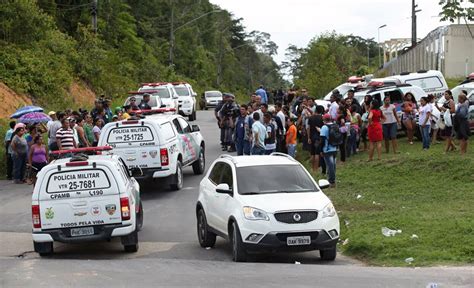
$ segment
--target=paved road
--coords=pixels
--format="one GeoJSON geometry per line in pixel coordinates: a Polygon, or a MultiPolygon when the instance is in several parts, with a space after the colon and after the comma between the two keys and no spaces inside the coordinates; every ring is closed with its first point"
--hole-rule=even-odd
{"type": "MultiPolygon", "coordinates": [[[[231,251],[227,243],[220,238],[214,248],[208,250],[200,248],[196,236],[194,208],[198,193],[197,188],[202,177],[193,175],[191,168],[186,168],[184,189],[177,192],[170,192],[158,182],[146,185],[141,189],[144,202],[145,224],[140,236],[140,250],[134,254],[124,254],[119,241],[114,240],[110,243],[98,243],[78,245],[67,245],[56,243],[54,256],[42,259],[32,251],[30,209],[31,186],[14,185],[6,181],[0,181],[0,287],[19,286],[130,286],[134,284],[141,286],[212,286],[239,287],[248,284],[263,286],[278,286],[289,285],[293,286],[352,287],[425,287],[430,283],[438,283],[439,287],[472,287],[474,280],[474,267],[445,268],[380,268],[368,267],[350,258],[339,255],[336,261],[330,263],[320,262],[317,252],[274,255],[264,255],[253,258],[252,263],[238,264],[231,262],[231,251]]],[[[218,143],[218,131],[211,112],[199,112],[197,121],[206,140],[206,148],[207,166],[221,153],[218,143]]]]}

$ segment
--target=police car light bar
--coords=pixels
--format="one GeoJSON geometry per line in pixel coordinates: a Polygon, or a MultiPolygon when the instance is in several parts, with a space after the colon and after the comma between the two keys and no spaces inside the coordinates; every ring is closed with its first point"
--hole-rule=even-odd
{"type": "Polygon", "coordinates": [[[385,85],[385,83],[380,81],[372,81],[366,86],[373,87],[381,87],[385,85]]]}
{"type": "Polygon", "coordinates": [[[152,82],[148,83],[142,83],[141,82],[140,87],[147,86],[160,86],[170,84],[167,82],[152,82]]]}
{"type": "Polygon", "coordinates": [[[78,148],[67,150],[62,150],[52,151],[51,154],[56,155],[70,154],[90,152],[97,152],[113,150],[111,146],[99,146],[97,147],[88,147],[78,148]]]}
{"type": "Polygon", "coordinates": [[[150,90],[146,91],[129,91],[128,94],[131,95],[135,95],[150,94],[160,92],[157,90],[150,90]]]}
{"type": "Polygon", "coordinates": [[[350,83],[357,83],[363,81],[363,77],[352,76],[348,78],[347,82],[350,83]]]}
{"type": "Polygon", "coordinates": [[[138,110],[134,110],[133,113],[138,114],[150,115],[155,114],[170,112],[174,112],[177,110],[174,108],[156,108],[158,109],[138,110]]]}
{"type": "Polygon", "coordinates": [[[182,81],[179,81],[175,82],[170,83],[173,85],[177,85],[188,84],[187,82],[182,81]]]}

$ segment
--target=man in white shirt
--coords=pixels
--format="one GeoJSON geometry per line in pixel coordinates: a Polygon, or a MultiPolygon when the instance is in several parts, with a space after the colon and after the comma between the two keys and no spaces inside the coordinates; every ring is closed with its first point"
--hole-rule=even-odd
{"type": "Polygon", "coordinates": [[[339,106],[337,102],[337,96],[333,94],[332,96],[331,94],[330,101],[331,103],[329,108],[329,112],[328,112],[332,119],[333,120],[337,120],[337,118],[339,106]]]}

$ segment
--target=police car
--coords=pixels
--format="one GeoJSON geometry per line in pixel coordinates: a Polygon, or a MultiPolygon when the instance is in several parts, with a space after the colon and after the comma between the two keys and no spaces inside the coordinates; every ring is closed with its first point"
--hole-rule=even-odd
{"type": "Polygon", "coordinates": [[[103,127],[99,141],[99,146],[113,146],[111,153],[121,156],[130,169],[136,168],[141,170],[141,176],[136,176],[137,180],[143,180],[155,178],[166,178],[172,190],[180,190],[183,186],[183,168],[191,165],[195,174],[202,174],[205,169],[205,144],[198,125],[191,125],[179,114],[165,114],[173,109],[163,108],[149,111],[143,114],[150,114],[146,118],[108,123],[103,127]]]}
{"type": "Polygon", "coordinates": [[[197,104],[196,98],[197,94],[193,90],[192,86],[185,82],[175,82],[171,84],[173,84],[174,88],[178,95],[179,113],[184,116],[188,117],[189,121],[193,121],[196,120],[196,116],[197,104]]]}
{"type": "MultiPolygon", "coordinates": [[[[119,236],[126,252],[136,252],[138,248],[138,237],[137,233],[143,225],[143,209],[140,198],[140,186],[130,173],[122,159],[114,155],[74,155],[69,158],[55,160],[41,170],[32,195],[32,234],[34,250],[43,256],[53,253],[53,242],[74,243],[91,241],[108,240],[119,236]]],[[[109,148],[83,148],[72,150],[55,151],[56,154],[67,153],[73,153],[89,151],[95,152],[107,149],[109,148]]]]}
{"type": "Polygon", "coordinates": [[[165,82],[156,82],[154,83],[142,83],[138,91],[142,93],[146,92],[147,93],[152,93],[160,96],[161,104],[165,106],[159,106],[163,107],[175,109],[178,111],[179,103],[178,101],[179,97],[173,85],[169,83],[165,82]]]}

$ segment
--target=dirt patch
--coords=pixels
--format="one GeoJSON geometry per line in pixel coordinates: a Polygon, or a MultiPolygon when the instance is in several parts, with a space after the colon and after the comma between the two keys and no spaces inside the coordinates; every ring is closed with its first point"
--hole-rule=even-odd
{"type": "Polygon", "coordinates": [[[9,118],[11,114],[12,114],[19,108],[26,105],[31,105],[32,102],[30,98],[24,95],[18,94],[7,86],[4,83],[0,82],[0,118],[9,118]]]}
{"type": "Polygon", "coordinates": [[[85,107],[89,107],[93,105],[96,97],[96,94],[89,88],[84,83],[78,82],[73,82],[70,86],[68,91],[74,102],[76,104],[79,106],[85,107]]]}

